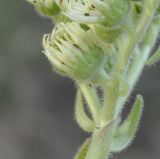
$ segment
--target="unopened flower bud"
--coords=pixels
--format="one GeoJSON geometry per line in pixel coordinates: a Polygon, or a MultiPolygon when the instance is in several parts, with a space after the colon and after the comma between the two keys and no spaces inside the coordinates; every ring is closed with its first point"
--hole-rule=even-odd
{"type": "Polygon", "coordinates": [[[104,26],[116,27],[123,24],[125,22],[124,21],[128,15],[130,8],[129,0],[89,0],[85,1],[81,0],[57,0],[57,3],[61,8],[66,16],[67,16],[71,19],[78,22],[88,24],[95,24],[100,23],[106,25],[104,26]]]}
{"type": "Polygon", "coordinates": [[[79,24],[72,22],[73,23],[68,23],[66,24],[62,23],[60,24],[55,28],[51,34],[47,35],[44,36],[43,43],[45,54],[46,55],[53,66],[56,72],[61,73],[59,74],[65,75],[77,80],[85,80],[93,78],[100,70],[104,65],[106,55],[105,53],[106,49],[102,44],[103,42],[97,40],[97,38],[94,33],[89,30],[84,30],[79,24]]]}

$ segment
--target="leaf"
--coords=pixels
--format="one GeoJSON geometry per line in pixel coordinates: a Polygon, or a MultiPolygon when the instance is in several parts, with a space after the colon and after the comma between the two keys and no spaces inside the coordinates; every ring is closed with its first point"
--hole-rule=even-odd
{"type": "Polygon", "coordinates": [[[159,47],[155,53],[149,58],[146,64],[149,65],[153,65],[157,63],[159,60],[160,62],[160,45],[159,47]]]}
{"type": "MultiPolygon", "coordinates": [[[[159,61],[160,61],[160,44],[159,46],[152,56],[147,60],[146,64],[150,66],[150,65],[154,65],[155,64],[159,61]]],[[[160,26],[160,14],[155,16],[154,17],[152,21],[153,24],[152,29],[153,27],[152,31],[153,29],[157,31],[155,31],[155,35],[159,36],[158,35],[160,30],[159,24],[160,26]]]]}
{"type": "Polygon", "coordinates": [[[116,132],[115,132],[113,140],[112,139],[111,150],[113,152],[119,152],[127,148],[131,143],[134,138],[134,137],[136,133],[139,122],[142,114],[143,108],[143,100],[142,96],[138,95],[135,103],[130,113],[127,118],[119,128],[117,128],[116,132]]]}
{"type": "Polygon", "coordinates": [[[94,121],[91,120],[86,113],[84,109],[83,103],[83,99],[81,91],[78,89],[77,92],[77,94],[75,108],[75,117],[77,122],[81,128],[87,132],[92,132],[94,130],[95,126],[95,125],[94,121]]]}
{"type": "Polygon", "coordinates": [[[118,122],[119,122],[119,118],[115,118],[117,119],[112,120],[105,126],[104,127],[93,134],[91,143],[90,144],[87,155],[86,155],[85,159],[102,159],[107,158],[108,154],[109,156],[110,150],[110,145],[112,138],[113,130],[118,122]]]}
{"type": "Polygon", "coordinates": [[[86,140],[80,148],[78,152],[74,158],[75,159],[85,159],[85,157],[87,153],[91,140],[91,138],[90,138],[86,139],[86,140]]]}

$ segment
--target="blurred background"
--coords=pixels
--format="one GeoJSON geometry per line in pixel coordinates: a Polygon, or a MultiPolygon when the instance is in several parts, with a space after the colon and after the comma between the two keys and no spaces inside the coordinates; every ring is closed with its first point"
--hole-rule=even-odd
{"type": "MultiPolygon", "coordinates": [[[[40,17],[34,10],[34,8],[23,0],[0,0],[0,159],[72,159],[78,147],[83,141],[87,134],[80,130],[76,124],[73,117],[75,94],[75,85],[71,80],[61,77],[53,73],[49,64],[42,52],[41,42],[43,34],[51,31],[52,27],[52,23],[46,18],[40,17]]],[[[137,86],[135,89],[135,94],[138,93],[143,94],[145,101],[145,108],[143,118],[140,127],[133,145],[128,149],[120,154],[113,156],[114,159],[160,159],[160,73],[160,64],[155,67],[145,69],[137,86]]]]}

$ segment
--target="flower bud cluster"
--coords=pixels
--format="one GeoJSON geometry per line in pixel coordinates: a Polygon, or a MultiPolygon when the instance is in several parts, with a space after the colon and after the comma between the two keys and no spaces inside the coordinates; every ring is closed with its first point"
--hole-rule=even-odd
{"type": "Polygon", "coordinates": [[[111,74],[118,57],[118,50],[116,45],[117,39],[125,31],[124,26],[128,19],[130,15],[134,14],[138,17],[142,10],[142,1],[118,0],[27,0],[34,5],[39,12],[45,15],[52,17],[57,23],[55,28],[52,33],[44,36],[43,42],[44,50],[45,54],[48,58],[56,71],[61,74],[72,78],[77,80],[81,80],[94,79],[101,70],[105,70],[107,75],[109,73],[111,74]]]}

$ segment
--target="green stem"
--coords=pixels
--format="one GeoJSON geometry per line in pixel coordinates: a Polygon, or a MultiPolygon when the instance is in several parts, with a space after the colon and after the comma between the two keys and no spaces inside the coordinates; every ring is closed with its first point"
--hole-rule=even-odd
{"type": "Polygon", "coordinates": [[[123,108],[126,101],[130,95],[134,87],[134,86],[138,79],[144,67],[150,52],[150,49],[148,49],[143,52],[145,53],[142,53],[136,56],[132,65],[131,69],[129,71],[128,78],[129,88],[129,92],[127,96],[123,97],[121,97],[119,98],[117,103],[115,116],[119,116],[117,115],[120,114],[122,110],[122,108],[123,108]]]}
{"type": "MultiPolygon", "coordinates": [[[[141,38],[141,34],[142,36],[146,31],[153,18],[153,16],[155,12],[159,2],[159,0],[152,0],[152,2],[147,0],[145,0],[144,3],[144,9],[140,17],[133,37],[131,36],[130,36],[126,45],[127,46],[122,46],[122,48],[125,48],[120,51],[120,56],[119,61],[116,68],[117,68],[117,71],[124,76],[125,76],[126,72],[129,72],[129,75],[126,77],[128,81],[129,85],[129,92],[127,96],[125,97],[120,97],[118,100],[116,108],[116,112],[115,116],[119,114],[120,111],[121,113],[122,108],[129,96],[137,80],[145,65],[146,61],[148,58],[150,52],[151,46],[147,46],[147,50],[146,47],[140,52],[144,52],[138,55],[133,59],[131,64],[129,63],[131,56],[132,58],[135,52],[135,47],[136,49],[137,45],[141,38]],[[131,70],[127,70],[130,68],[131,68],[131,70]],[[127,66],[130,65],[130,67],[127,66]]],[[[152,38],[153,41],[150,42],[151,44],[155,39],[153,40],[153,36],[152,38]]]]}
{"type": "Polygon", "coordinates": [[[151,26],[150,30],[149,31],[147,36],[143,42],[142,47],[141,49],[137,48],[134,53],[133,61],[130,66],[127,74],[126,75],[127,81],[128,79],[129,88],[129,92],[127,96],[126,97],[122,97],[118,99],[118,102],[116,108],[116,112],[115,116],[116,116],[121,113],[123,107],[126,101],[130,95],[138,79],[146,64],[146,62],[151,52],[152,48],[153,47],[156,40],[157,35],[159,31],[159,25],[155,24],[155,26],[151,26]]]}
{"type": "Polygon", "coordinates": [[[119,80],[118,80],[117,76],[114,76],[110,83],[108,83],[108,87],[105,89],[104,96],[104,104],[103,108],[101,112],[101,125],[102,127],[109,121],[113,119],[115,111],[115,106],[117,101],[118,95],[119,80]]]}

